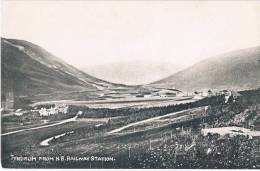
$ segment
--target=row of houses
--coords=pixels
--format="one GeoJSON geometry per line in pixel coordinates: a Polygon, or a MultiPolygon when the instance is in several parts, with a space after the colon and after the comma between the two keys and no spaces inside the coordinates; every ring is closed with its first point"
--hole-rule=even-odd
{"type": "Polygon", "coordinates": [[[140,89],[137,94],[136,97],[173,97],[184,96],[184,93],[182,91],[172,88],[173,89],[169,88],[160,88],[152,89],[148,89],[142,88],[144,89],[140,89]]]}
{"type": "Polygon", "coordinates": [[[207,97],[215,96],[220,95],[224,95],[225,97],[225,102],[226,104],[231,97],[234,99],[234,100],[238,98],[237,97],[241,96],[237,91],[231,90],[224,90],[216,91],[218,90],[212,91],[213,90],[209,90],[205,91],[195,91],[193,94],[193,98],[196,99],[201,99],[207,97]]]}
{"type": "Polygon", "coordinates": [[[148,88],[150,89],[141,88],[136,95],[136,97],[176,97],[191,96],[195,99],[201,99],[205,97],[209,97],[211,96],[224,94],[225,95],[229,93],[230,92],[229,90],[215,91],[208,89],[210,90],[202,91],[196,91],[192,93],[188,93],[188,92],[185,93],[177,89],[173,88],[158,88],[154,89],[148,88]]]}

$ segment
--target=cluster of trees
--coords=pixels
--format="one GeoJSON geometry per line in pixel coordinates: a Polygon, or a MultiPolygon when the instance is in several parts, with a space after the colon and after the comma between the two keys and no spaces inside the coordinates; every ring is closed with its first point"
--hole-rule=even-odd
{"type": "Polygon", "coordinates": [[[249,128],[254,124],[255,120],[255,118],[259,112],[260,98],[260,89],[256,90],[249,90],[240,92],[241,95],[235,102],[226,104],[212,104],[209,111],[208,110],[209,115],[214,116],[214,115],[219,117],[207,118],[206,122],[212,127],[231,126],[242,126],[248,128],[249,128]],[[241,115],[241,117],[245,117],[243,122],[235,122],[234,119],[237,115],[241,115]]]}
{"type": "Polygon", "coordinates": [[[2,121],[3,123],[12,122],[24,123],[27,122],[27,123],[30,122],[36,122],[41,120],[43,118],[36,112],[27,112],[25,113],[21,116],[11,115],[3,117],[2,116],[2,121]]]}

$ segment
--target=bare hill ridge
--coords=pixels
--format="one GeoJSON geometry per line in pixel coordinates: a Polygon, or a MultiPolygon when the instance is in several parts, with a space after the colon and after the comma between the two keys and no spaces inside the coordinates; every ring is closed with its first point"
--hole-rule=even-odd
{"type": "Polygon", "coordinates": [[[234,51],[216,56],[199,62],[192,66],[168,77],[152,83],[154,85],[165,85],[186,91],[190,91],[206,89],[245,89],[260,88],[260,47],[253,47],[250,48],[234,51]]]}
{"type": "MultiPolygon", "coordinates": [[[[114,87],[122,86],[124,85],[115,84],[95,78],[76,68],[68,64],[59,58],[53,55],[42,48],[32,43],[23,40],[9,39],[1,38],[1,71],[2,79],[1,83],[2,89],[2,99],[5,99],[6,94],[11,92],[14,97],[28,97],[32,99],[36,99],[41,100],[41,96],[45,100],[52,100],[63,99],[62,94],[68,98],[70,98],[68,93],[75,92],[92,92],[92,93],[89,97],[96,95],[93,92],[97,92],[114,87]]],[[[85,93],[87,99],[88,93],[85,93]]]]}

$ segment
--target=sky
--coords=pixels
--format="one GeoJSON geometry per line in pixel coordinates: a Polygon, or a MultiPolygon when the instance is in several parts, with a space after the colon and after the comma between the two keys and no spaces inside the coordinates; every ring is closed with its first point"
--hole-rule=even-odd
{"type": "Polygon", "coordinates": [[[132,61],[137,60],[164,61],[173,63],[177,65],[189,66],[203,59],[214,56],[218,54],[230,51],[260,45],[260,1],[238,1],[234,2],[216,1],[211,2],[203,1],[126,1],[122,2],[118,1],[52,1],[48,0],[42,1],[21,0],[17,1],[13,0],[9,1],[4,0],[2,3],[2,16],[1,33],[2,37],[27,40],[41,46],[53,54],[63,59],[67,62],[79,68],[96,65],[117,62],[132,61]]]}

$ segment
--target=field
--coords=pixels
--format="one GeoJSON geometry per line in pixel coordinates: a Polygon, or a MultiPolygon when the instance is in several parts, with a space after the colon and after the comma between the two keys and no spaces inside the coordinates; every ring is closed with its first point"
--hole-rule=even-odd
{"type": "MultiPolygon", "coordinates": [[[[47,167],[54,168],[259,168],[259,155],[260,107],[260,89],[241,92],[242,96],[225,104],[223,96],[208,97],[201,100],[171,103],[172,98],[155,103],[164,103],[168,105],[151,105],[152,101],[146,102],[146,107],[129,106],[110,108],[91,107],[84,104],[70,103],[67,115],[60,113],[54,116],[40,116],[39,113],[30,109],[23,116],[2,115],[2,167],[21,168],[43,168],[47,167]],[[251,131],[250,135],[241,129],[237,129],[240,134],[219,134],[215,132],[210,133],[213,128],[232,127],[237,128],[244,128],[251,131]],[[205,129],[210,131],[206,134],[202,134],[205,129]]],[[[43,108],[46,103],[39,105],[43,108]]],[[[111,105],[110,101],[107,105],[111,105]]]]}
{"type": "Polygon", "coordinates": [[[86,106],[90,108],[106,108],[113,109],[126,107],[143,108],[161,106],[175,105],[177,104],[195,102],[196,100],[191,97],[162,97],[164,98],[156,97],[151,97],[147,98],[141,97],[139,98],[133,97],[129,98],[124,98],[116,99],[104,100],[84,101],[65,100],[61,101],[47,101],[34,103],[32,106],[43,105],[47,104],[60,103],[64,104],[73,105],[86,106]]]}

